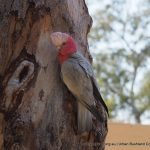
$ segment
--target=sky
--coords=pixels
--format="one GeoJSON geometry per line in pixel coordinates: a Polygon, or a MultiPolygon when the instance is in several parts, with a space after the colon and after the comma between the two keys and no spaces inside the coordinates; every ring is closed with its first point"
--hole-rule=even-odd
{"type": "MultiPolygon", "coordinates": [[[[125,1],[126,3],[123,8],[123,10],[120,14],[124,21],[130,15],[136,15],[142,13],[143,11],[146,7],[143,2],[143,0],[118,0],[119,1],[125,1]]],[[[113,3],[113,0],[86,0],[89,12],[93,19],[93,26],[95,25],[97,20],[94,17],[97,11],[100,10],[105,10],[105,6],[107,6],[113,3]]],[[[143,48],[145,44],[145,41],[140,41],[135,45],[131,43],[138,40],[137,39],[141,36],[140,35],[144,33],[145,37],[146,35],[150,37],[150,25],[149,28],[147,32],[144,31],[144,29],[140,28],[139,29],[135,34],[137,35],[127,34],[126,37],[127,37],[126,40],[129,41],[130,45],[131,48],[135,49],[140,52],[141,48],[143,48]]],[[[126,46],[126,45],[123,41],[117,40],[117,38],[115,35],[112,40],[112,43],[109,43],[111,48],[111,44],[112,45],[113,45],[112,47],[122,47],[122,45],[126,46]]],[[[98,45],[99,50],[107,49],[108,45],[107,43],[107,46],[105,41],[103,44],[102,42],[100,46],[98,45]]],[[[122,30],[121,26],[118,25],[120,24],[116,24],[117,31],[119,31],[119,27],[121,31],[122,30]]],[[[130,27],[128,26],[129,29],[127,30],[130,30],[130,27]]],[[[145,1],[147,0],[144,0],[145,1]]]]}
{"type": "MultiPolygon", "coordinates": [[[[111,4],[112,2],[112,0],[105,0],[102,4],[102,1],[98,0],[86,0],[86,1],[88,5],[89,12],[92,16],[97,10],[102,9],[103,9],[103,6],[106,5],[111,4]]],[[[136,13],[139,7],[142,2],[142,0],[127,0],[126,3],[126,8],[129,13],[129,14],[136,13]]]]}

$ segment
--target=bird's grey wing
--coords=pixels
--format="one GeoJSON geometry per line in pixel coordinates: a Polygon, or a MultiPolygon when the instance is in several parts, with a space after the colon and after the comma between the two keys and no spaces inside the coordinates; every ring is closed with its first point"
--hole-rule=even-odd
{"type": "Polygon", "coordinates": [[[109,114],[108,109],[100,93],[99,89],[97,85],[97,83],[94,77],[91,77],[91,79],[93,87],[93,94],[95,98],[97,101],[98,102],[100,102],[102,104],[106,111],[109,117],[109,114]]]}
{"type": "Polygon", "coordinates": [[[100,93],[100,90],[99,89],[96,81],[94,75],[91,64],[89,63],[83,55],[78,52],[78,53],[73,54],[72,56],[75,60],[76,58],[79,64],[85,72],[86,74],[91,80],[93,87],[93,94],[95,98],[98,103],[100,102],[103,106],[105,109],[108,115],[109,115],[107,106],[106,105],[100,93]]]}
{"type": "Polygon", "coordinates": [[[91,78],[90,77],[94,75],[91,65],[86,59],[83,55],[78,52],[74,54],[71,56],[71,57],[77,60],[77,61],[82,68],[85,72],[87,76],[87,77],[91,78]]]}

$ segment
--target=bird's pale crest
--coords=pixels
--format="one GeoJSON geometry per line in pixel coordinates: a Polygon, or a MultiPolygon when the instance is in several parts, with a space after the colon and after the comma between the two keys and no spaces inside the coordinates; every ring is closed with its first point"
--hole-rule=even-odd
{"type": "Polygon", "coordinates": [[[60,49],[62,45],[66,42],[69,36],[68,34],[60,32],[53,32],[52,34],[51,32],[50,38],[51,36],[52,43],[59,49],[60,49]]]}

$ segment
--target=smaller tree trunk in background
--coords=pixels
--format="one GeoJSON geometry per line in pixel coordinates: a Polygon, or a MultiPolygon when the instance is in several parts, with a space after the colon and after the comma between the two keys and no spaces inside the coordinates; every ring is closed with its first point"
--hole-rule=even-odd
{"type": "Polygon", "coordinates": [[[82,53],[89,59],[91,59],[90,54],[87,48],[87,34],[91,26],[91,20],[86,6],[84,0],[63,0],[65,1],[57,0],[44,0],[46,1],[38,0],[29,1],[25,0],[23,1],[13,0],[2,0],[0,7],[0,86],[0,150],[51,150],[60,149],[64,150],[89,149],[98,149],[98,146],[94,147],[92,146],[82,145],[83,142],[100,142],[99,149],[104,149],[104,143],[107,132],[107,122],[101,123],[96,121],[95,124],[100,124],[91,133],[87,133],[84,135],[78,135],[77,131],[76,112],[77,114],[76,101],[67,90],[60,78],[60,67],[56,58],[56,50],[52,45],[50,39],[50,33],[54,31],[60,31],[70,33],[75,38],[82,53]],[[99,131],[101,131],[101,137],[96,136],[99,131]]]}

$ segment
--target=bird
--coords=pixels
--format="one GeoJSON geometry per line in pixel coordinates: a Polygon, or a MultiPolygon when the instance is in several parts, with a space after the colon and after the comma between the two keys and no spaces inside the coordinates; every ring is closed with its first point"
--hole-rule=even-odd
{"type": "Polygon", "coordinates": [[[61,77],[64,83],[70,92],[73,94],[77,101],[77,120],[78,132],[81,133],[89,131],[91,131],[93,126],[92,124],[93,122],[93,118],[97,119],[98,121],[102,122],[106,121],[108,114],[108,109],[101,95],[92,67],[88,60],[84,57],[78,49],[77,47],[78,47],[76,42],[74,38],[70,35],[66,33],[60,32],[51,32],[50,36],[52,43],[56,48],[57,52],[57,58],[61,67],[61,77]]]}

